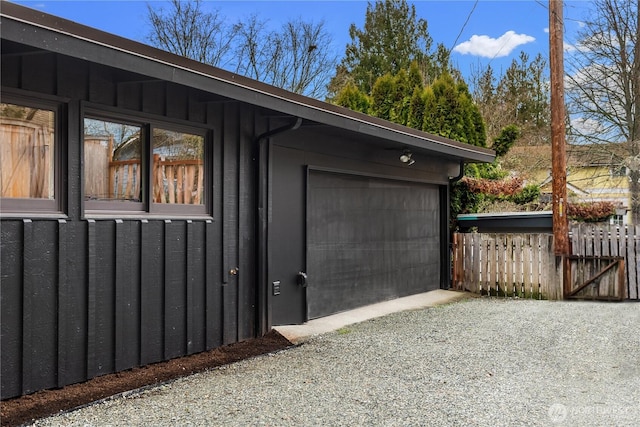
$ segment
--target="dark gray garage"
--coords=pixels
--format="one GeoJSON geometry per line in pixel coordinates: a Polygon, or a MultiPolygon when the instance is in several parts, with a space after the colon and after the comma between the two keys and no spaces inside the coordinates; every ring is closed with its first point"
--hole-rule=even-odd
{"type": "Polygon", "coordinates": [[[311,319],[395,298],[449,286],[448,255],[448,195],[450,178],[458,174],[460,165],[451,163],[447,158],[424,150],[412,148],[414,164],[408,165],[398,159],[404,149],[384,139],[353,132],[343,132],[338,136],[327,126],[303,126],[298,129],[273,136],[269,145],[270,156],[268,218],[267,273],[272,325],[299,324],[311,319]]]}
{"type": "Polygon", "coordinates": [[[0,299],[0,399],[6,399],[47,389],[63,387],[99,376],[201,352],[268,333],[274,325],[295,323],[368,304],[449,285],[448,206],[450,179],[459,175],[464,162],[491,162],[494,152],[405,127],[302,96],[6,1],[1,8],[0,182],[0,264],[2,284],[0,299]]]}
{"type": "Polygon", "coordinates": [[[309,284],[307,289],[308,317],[311,319],[381,301],[440,288],[440,208],[438,186],[421,183],[311,170],[309,174],[307,227],[309,284]]]}

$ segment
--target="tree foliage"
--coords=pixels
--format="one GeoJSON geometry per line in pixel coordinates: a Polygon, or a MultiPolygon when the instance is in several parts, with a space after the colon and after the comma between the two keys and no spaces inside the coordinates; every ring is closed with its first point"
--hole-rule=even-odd
{"type": "Polygon", "coordinates": [[[477,106],[473,101],[466,84],[463,80],[455,80],[451,74],[445,72],[431,85],[427,94],[427,114],[425,115],[422,129],[428,132],[459,141],[482,147],[486,147],[486,134],[484,122],[477,106]]]}
{"type": "Polygon", "coordinates": [[[509,125],[515,125],[520,129],[521,135],[519,143],[525,145],[538,145],[550,143],[550,104],[549,83],[546,60],[539,54],[531,61],[526,53],[521,52],[518,60],[514,60],[499,79],[495,76],[493,68],[489,66],[481,72],[473,76],[471,80],[474,88],[473,97],[478,106],[487,125],[487,133],[490,138],[495,138],[503,128],[509,125]]]}
{"type": "Polygon", "coordinates": [[[499,135],[494,139],[492,147],[496,150],[497,159],[491,164],[470,164],[465,167],[465,177],[453,185],[451,197],[451,215],[454,219],[458,214],[469,213],[476,213],[498,203],[508,202],[515,208],[524,209],[538,200],[540,193],[540,186],[533,184],[526,184],[523,178],[518,176],[509,176],[509,172],[501,167],[501,159],[515,143],[520,134],[519,128],[514,125],[509,125],[502,129],[499,135]]]}
{"type": "Polygon", "coordinates": [[[473,101],[466,85],[463,81],[456,81],[450,74],[445,73],[431,85],[425,86],[415,62],[407,71],[401,70],[395,75],[387,74],[376,79],[370,93],[366,93],[351,83],[347,85],[335,96],[334,103],[377,117],[444,137],[482,147],[486,147],[486,137],[482,117],[473,101]]]}
{"type": "Polygon", "coordinates": [[[501,132],[495,139],[491,148],[496,152],[496,156],[500,157],[504,157],[515,143],[520,136],[521,133],[520,128],[513,124],[512,124],[505,127],[501,132]]]}
{"type": "Polygon", "coordinates": [[[152,44],[167,51],[211,65],[218,66],[237,73],[293,92],[317,98],[324,98],[329,80],[337,62],[337,56],[330,51],[332,39],[323,22],[316,23],[299,19],[289,20],[277,29],[270,29],[268,22],[253,15],[234,24],[230,24],[216,11],[210,11],[203,0],[170,0],[169,9],[155,9],[153,3],[148,6],[148,18],[151,28],[149,39],[152,44]]]}
{"type": "Polygon", "coordinates": [[[604,146],[610,143],[618,143],[626,149],[622,152],[611,152],[611,166],[626,166],[629,171],[630,206],[633,224],[640,224],[640,44],[639,3],[626,0],[595,0],[591,3],[593,8],[585,19],[575,48],[566,58],[568,111],[572,120],[568,135],[572,142],[604,146]]]}
{"type": "Polygon", "coordinates": [[[350,25],[349,33],[351,41],[347,46],[344,56],[328,89],[332,99],[349,81],[365,93],[370,93],[377,79],[387,74],[396,75],[402,70],[407,71],[413,61],[422,67],[423,74],[430,69],[433,61],[431,50],[432,40],[429,34],[426,20],[417,18],[414,6],[408,4],[406,0],[379,0],[368,4],[363,28],[359,28],[354,24],[350,25]]]}

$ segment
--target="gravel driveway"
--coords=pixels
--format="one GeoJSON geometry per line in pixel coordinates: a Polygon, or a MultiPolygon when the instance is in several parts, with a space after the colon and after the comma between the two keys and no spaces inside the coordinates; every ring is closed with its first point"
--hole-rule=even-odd
{"type": "Polygon", "coordinates": [[[410,426],[640,426],[640,303],[558,302],[477,298],[434,308],[392,314],[315,337],[295,348],[245,361],[186,378],[139,393],[113,399],[66,414],[38,421],[35,425],[111,425],[164,426],[172,425],[233,426],[410,426]]]}

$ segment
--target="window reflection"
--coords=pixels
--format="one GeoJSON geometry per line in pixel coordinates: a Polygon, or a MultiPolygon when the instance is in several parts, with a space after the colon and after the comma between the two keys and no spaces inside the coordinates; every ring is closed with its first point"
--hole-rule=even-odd
{"type": "Polygon", "coordinates": [[[204,136],[155,128],[153,132],[152,146],[153,150],[153,161],[152,182],[153,202],[167,204],[181,204],[204,205],[204,172],[203,168],[204,150],[204,136]]]}
{"type": "Polygon", "coordinates": [[[55,184],[54,150],[55,132],[55,112],[48,110],[6,103],[0,103],[0,181],[1,197],[12,198],[44,199],[53,200],[55,196],[54,192],[55,184]]]}
{"type": "Polygon", "coordinates": [[[84,192],[86,200],[116,201],[125,202],[140,202],[142,198],[142,158],[143,132],[140,126],[96,119],[86,118],[84,122],[84,192]]]}

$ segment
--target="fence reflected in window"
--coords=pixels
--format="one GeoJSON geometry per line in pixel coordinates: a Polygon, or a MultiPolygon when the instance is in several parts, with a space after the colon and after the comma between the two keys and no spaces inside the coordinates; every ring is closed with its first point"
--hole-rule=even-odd
{"type": "Polygon", "coordinates": [[[153,152],[152,191],[154,203],[204,205],[204,172],[203,168],[204,152],[204,136],[155,128],[153,132],[152,145],[153,152]]]}
{"type": "Polygon", "coordinates": [[[84,122],[84,190],[85,200],[128,202],[142,202],[142,160],[143,131],[140,126],[96,119],[86,118],[84,122]]]}
{"type": "Polygon", "coordinates": [[[54,165],[55,117],[54,111],[0,102],[0,197],[7,198],[38,199],[53,200],[55,196],[55,169],[54,165]]]}

